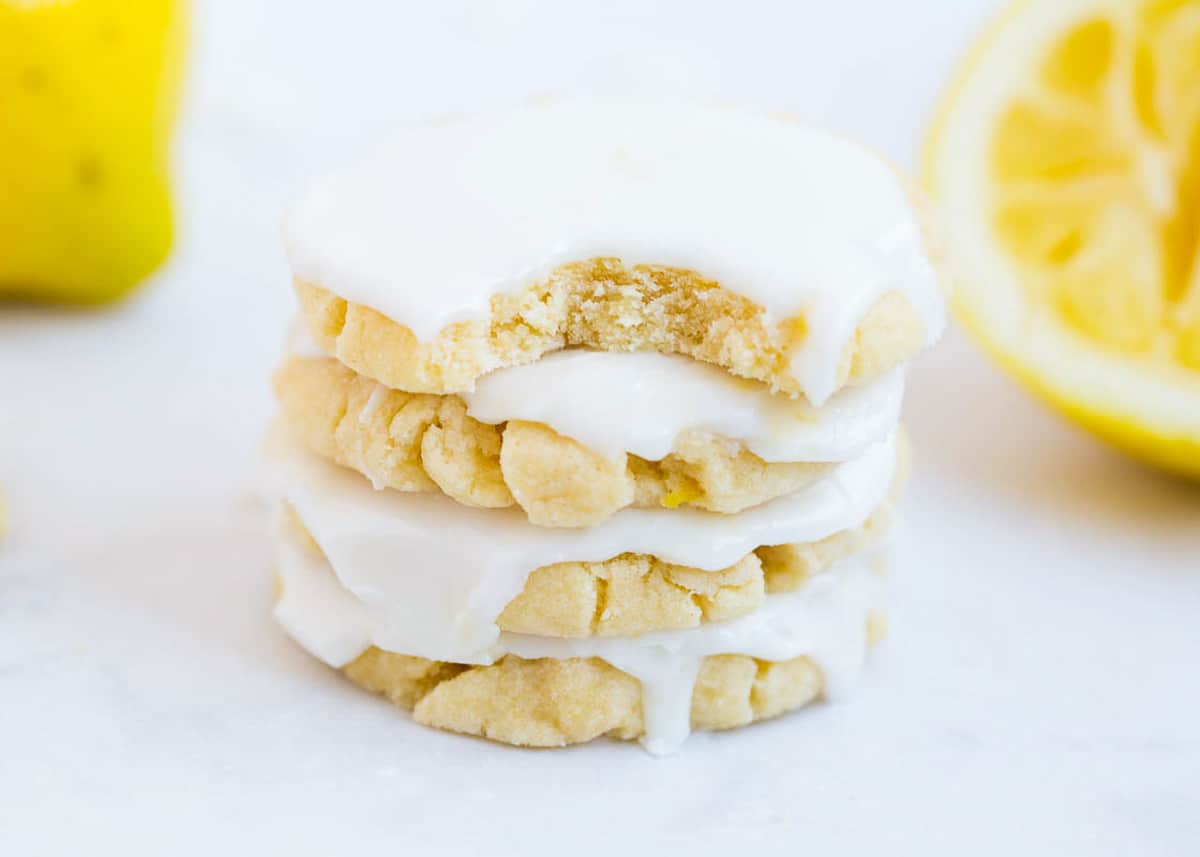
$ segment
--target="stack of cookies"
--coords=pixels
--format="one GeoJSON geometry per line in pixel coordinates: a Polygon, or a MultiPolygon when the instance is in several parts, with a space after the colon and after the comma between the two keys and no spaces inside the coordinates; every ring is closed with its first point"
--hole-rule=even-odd
{"type": "Polygon", "coordinates": [[[314,182],[292,215],[287,239],[301,311],[274,383],[282,412],[268,448],[280,505],[277,618],[305,650],[413,713],[419,723],[518,745],[562,746],[609,734],[668,753],[694,729],[725,729],[768,718],[844,691],[883,630],[879,550],[904,467],[898,423],[906,362],[941,334],[944,303],[915,195],[888,165],[861,147],[783,119],[707,105],[582,98],[404,129],[354,163],[314,182]]]}

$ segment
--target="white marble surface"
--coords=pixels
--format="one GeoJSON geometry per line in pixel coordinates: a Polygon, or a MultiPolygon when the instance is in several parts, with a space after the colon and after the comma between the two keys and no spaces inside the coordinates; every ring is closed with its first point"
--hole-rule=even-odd
{"type": "Polygon", "coordinates": [[[267,379],[290,304],[277,223],[299,180],[386,121],[563,88],[708,91],[791,110],[856,134],[908,163],[936,84],[985,9],[969,2],[736,3],[503,4],[339,4],[197,3],[196,66],[179,160],[184,233],[173,263],[137,298],[101,314],[0,308],[0,470],[12,526],[0,553],[0,854],[255,854],[650,853],[1197,854],[1200,841],[1200,491],[1139,470],[1052,417],[983,362],[957,334],[919,364],[906,413],[919,453],[895,573],[893,632],[854,700],[722,736],[696,736],[683,755],[658,761],[634,746],[604,743],[564,752],[523,752],[423,730],[303,655],[269,622],[269,551],[264,510],[253,498],[255,440],[270,413],[267,379]]]}

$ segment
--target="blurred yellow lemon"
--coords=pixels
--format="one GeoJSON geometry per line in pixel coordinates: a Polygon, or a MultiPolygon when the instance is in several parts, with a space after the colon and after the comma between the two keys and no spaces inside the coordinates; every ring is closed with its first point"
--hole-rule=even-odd
{"type": "Polygon", "coordinates": [[[1105,439],[1144,460],[1179,473],[1200,477],[1200,0],[1035,0],[1013,4],[976,43],[942,100],[927,141],[922,173],[945,222],[949,262],[956,279],[956,313],[963,323],[1001,363],[1044,398],[1105,439]]]}
{"type": "Polygon", "coordinates": [[[182,9],[178,0],[0,0],[0,295],[77,302],[98,302],[114,298],[129,290],[163,261],[173,240],[167,150],[177,103],[182,57],[182,9]]]}

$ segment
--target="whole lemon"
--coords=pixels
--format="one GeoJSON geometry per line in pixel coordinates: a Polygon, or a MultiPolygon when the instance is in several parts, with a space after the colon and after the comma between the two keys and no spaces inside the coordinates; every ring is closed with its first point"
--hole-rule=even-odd
{"type": "Polygon", "coordinates": [[[108,301],[127,292],[164,261],[172,244],[173,225],[169,176],[169,142],[178,104],[184,39],[183,9],[177,0],[0,0],[0,296],[84,303],[108,301]]]}

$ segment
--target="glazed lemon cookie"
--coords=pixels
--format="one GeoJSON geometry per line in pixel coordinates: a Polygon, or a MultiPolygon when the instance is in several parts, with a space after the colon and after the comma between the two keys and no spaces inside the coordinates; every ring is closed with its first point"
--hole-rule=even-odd
{"type": "Polygon", "coordinates": [[[376,486],[406,491],[441,491],[463,504],[484,508],[522,507],[531,522],[544,526],[589,526],[628,506],[675,508],[684,504],[730,514],[806,487],[896,428],[904,380],[898,372],[861,389],[843,391],[820,410],[686,359],[655,354],[610,354],[570,351],[484,377],[473,394],[440,396],[393,391],[329,358],[290,356],[275,373],[275,389],[289,427],[309,449],[366,475],[376,486]],[[580,387],[595,394],[580,405],[580,387]]]}
{"type": "MultiPolygon", "coordinates": [[[[665,597],[690,575],[722,572],[731,584],[722,595],[716,578],[682,585],[691,592],[711,591],[715,613],[752,609],[768,586],[756,550],[764,546],[816,545],[845,531],[858,531],[885,503],[898,471],[897,441],[891,437],[858,459],[838,465],[830,474],[807,488],[731,516],[690,509],[626,509],[590,528],[540,528],[516,510],[472,509],[441,495],[375,491],[364,478],[311,453],[280,428],[271,440],[275,494],[292,508],[347,588],[393,617],[378,644],[385,649],[449,661],[470,660],[498,638],[497,618],[515,601],[510,619],[533,622],[539,610],[548,610],[539,620],[566,626],[579,623],[577,609],[585,595],[549,594],[576,573],[576,580],[618,577],[629,585],[628,616],[612,619],[632,625],[657,621],[693,621],[695,601],[665,597]],[[532,571],[555,566],[560,569],[539,575],[545,594],[521,602],[532,571]],[[646,563],[659,572],[648,581],[632,574],[646,563]],[[637,593],[661,597],[661,604],[636,602],[637,593]],[[560,600],[563,610],[556,614],[545,606],[552,597],[560,600]]],[[[799,548],[780,548],[772,556],[770,568],[782,580],[804,561],[799,548]]],[[[846,546],[857,546],[857,536],[847,536],[846,546]]]]}
{"type": "Polygon", "coordinates": [[[345,365],[396,390],[443,394],[470,391],[483,374],[575,345],[610,351],[659,351],[687,355],[819,405],[843,385],[872,379],[901,363],[940,334],[945,318],[932,249],[916,196],[891,167],[862,147],[775,116],[749,114],[718,105],[652,103],[625,99],[574,99],[402,130],[352,164],[314,182],[288,221],[288,245],[301,311],[317,344],[345,365]]]}
{"type": "Polygon", "coordinates": [[[773,597],[770,603],[747,617],[686,630],[645,635],[574,640],[505,633],[481,662],[457,663],[399,654],[372,644],[387,635],[388,615],[371,609],[340,585],[329,566],[308,551],[282,551],[276,616],[305,648],[361,685],[411,709],[419,723],[520,745],[561,746],[605,735],[621,738],[642,737],[654,751],[671,749],[693,728],[722,730],[769,717],[846,689],[858,670],[868,645],[882,635],[884,626],[875,573],[855,564],[844,564],[812,579],[799,591],[773,597]]]}
{"type": "MultiPolygon", "coordinates": [[[[519,594],[504,606],[495,621],[500,631],[551,637],[621,636],[695,627],[706,622],[737,618],[759,608],[768,596],[795,591],[812,578],[848,558],[876,547],[892,525],[893,515],[890,499],[880,506],[863,525],[835,533],[817,542],[760,547],[727,568],[712,571],[676,565],[648,555],[626,554],[596,562],[560,562],[530,571],[519,594]]],[[[328,561],[293,509],[285,505],[282,538],[323,562],[328,561]]]]}
{"type": "MultiPolygon", "coordinates": [[[[526,660],[510,654],[491,666],[472,666],[431,661],[388,652],[372,647],[342,669],[353,682],[412,712],[421,724],[520,746],[557,747],[587,742],[601,736],[627,740],[646,736],[641,682],[599,658],[544,659],[526,660]]],[[[822,669],[811,659],[803,656],[784,661],[761,660],[744,655],[723,655],[703,657],[691,691],[688,718],[691,730],[725,730],[778,716],[819,699],[825,689],[822,669]]],[[[867,613],[864,633],[868,647],[878,644],[886,633],[886,612],[878,608],[867,613]]]]}
{"type": "Polygon", "coordinates": [[[626,267],[619,259],[607,258],[567,264],[554,269],[548,277],[516,295],[497,295],[490,298],[487,319],[451,323],[429,341],[419,340],[412,330],[366,305],[345,300],[328,290],[297,279],[294,285],[311,336],[325,351],[346,365],[389,386],[418,392],[447,393],[470,391],[480,376],[496,369],[531,362],[548,353],[575,345],[614,351],[654,350],[685,355],[723,367],[738,376],[768,383],[773,389],[817,399],[842,387],[872,379],[916,356],[929,339],[926,323],[905,295],[893,291],[874,301],[831,362],[832,370],[819,384],[805,386],[793,375],[791,358],[803,348],[810,322],[800,315],[770,326],[761,307],[693,271],[645,265],[626,267]]]}

